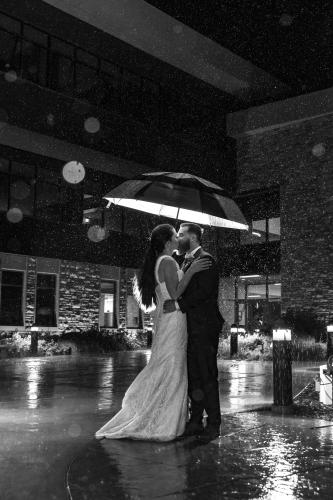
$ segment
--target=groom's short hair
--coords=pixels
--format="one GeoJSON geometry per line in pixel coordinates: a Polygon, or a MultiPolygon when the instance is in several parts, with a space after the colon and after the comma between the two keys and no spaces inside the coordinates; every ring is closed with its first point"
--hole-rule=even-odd
{"type": "Polygon", "coordinates": [[[189,234],[190,233],[195,234],[199,243],[201,244],[202,240],[203,230],[198,224],[192,223],[188,223],[184,222],[186,223],[182,223],[180,227],[186,227],[189,234]]]}

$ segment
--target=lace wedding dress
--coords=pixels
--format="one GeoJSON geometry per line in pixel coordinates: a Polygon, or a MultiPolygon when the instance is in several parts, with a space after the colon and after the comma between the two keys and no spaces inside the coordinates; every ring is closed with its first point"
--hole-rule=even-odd
{"type": "MultiPolygon", "coordinates": [[[[161,256],[156,262],[155,275],[158,284],[156,288],[157,303],[155,314],[154,334],[150,359],[147,365],[139,374],[130,386],[125,394],[120,411],[95,434],[98,439],[104,437],[112,439],[128,438],[146,440],[169,441],[182,434],[185,428],[187,417],[187,364],[186,360],[187,334],[186,315],[178,311],[171,313],[163,314],[163,302],[170,298],[165,282],[160,282],[158,278],[158,267],[165,256],[161,256]]],[[[182,271],[178,269],[178,276],[180,280],[183,275],[182,271]]]]}

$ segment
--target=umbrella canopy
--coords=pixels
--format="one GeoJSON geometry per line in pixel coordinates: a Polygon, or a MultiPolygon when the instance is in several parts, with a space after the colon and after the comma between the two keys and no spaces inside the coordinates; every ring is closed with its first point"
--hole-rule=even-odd
{"type": "Polygon", "coordinates": [[[226,191],[217,185],[199,177],[186,173],[164,172],[145,173],[124,182],[112,190],[104,197],[109,201],[109,205],[113,204],[134,209],[152,214],[210,226],[248,230],[248,226],[242,212],[226,191]]]}

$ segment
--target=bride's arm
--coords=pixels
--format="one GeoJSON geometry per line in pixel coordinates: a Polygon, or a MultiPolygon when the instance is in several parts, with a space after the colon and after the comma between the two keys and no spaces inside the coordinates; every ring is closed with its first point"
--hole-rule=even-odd
{"type": "Polygon", "coordinates": [[[161,277],[160,281],[165,281],[168,292],[171,298],[174,300],[178,299],[181,296],[188,285],[193,275],[201,271],[208,269],[212,265],[208,259],[199,259],[195,261],[185,273],[182,279],[179,282],[178,273],[177,274],[178,268],[176,263],[174,259],[171,257],[163,259],[160,265],[160,269],[161,277]]]}

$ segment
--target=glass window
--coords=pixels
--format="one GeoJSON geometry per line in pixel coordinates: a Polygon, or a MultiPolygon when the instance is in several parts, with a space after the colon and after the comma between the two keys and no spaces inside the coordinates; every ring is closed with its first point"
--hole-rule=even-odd
{"type": "Polygon", "coordinates": [[[75,87],[76,95],[81,98],[85,99],[94,104],[97,102],[98,97],[99,81],[96,68],[80,63],[76,63],[76,78],[75,87]]]}
{"type": "Polygon", "coordinates": [[[268,237],[269,241],[276,241],[280,240],[280,217],[275,217],[277,218],[270,218],[268,221],[268,237]]]}
{"type": "Polygon", "coordinates": [[[50,65],[49,69],[50,79],[50,87],[61,92],[70,93],[70,95],[73,91],[74,83],[74,65],[73,60],[61,54],[57,53],[50,53],[50,65]]]}
{"type": "Polygon", "coordinates": [[[46,48],[47,46],[47,34],[40,31],[28,25],[24,25],[23,28],[23,36],[33,42],[46,48]]]}
{"type": "Polygon", "coordinates": [[[245,244],[258,244],[266,242],[266,219],[259,220],[253,220],[249,225],[249,232],[242,231],[240,235],[240,243],[244,245],[245,244]]]}
{"type": "Polygon", "coordinates": [[[71,224],[82,224],[83,204],[83,197],[82,186],[76,187],[71,187],[63,186],[61,190],[60,199],[61,200],[62,218],[63,222],[71,224]]]}
{"type": "Polygon", "coordinates": [[[247,292],[247,298],[250,299],[266,299],[266,284],[256,284],[254,285],[248,285],[247,292]]]}
{"type": "Polygon", "coordinates": [[[159,89],[158,85],[151,81],[143,78],[142,85],[142,118],[149,123],[154,122],[152,123],[157,123],[159,119],[159,89]]]}
{"type": "Polygon", "coordinates": [[[29,41],[22,41],[22,77],[28,80],[43,86],[47,85],[46,84],[47,66],[47,53],[46,49],[40,46],[29,41]]]}
{"type": "Polygon", "coordinates": [[[8,32],[20,34],[21,25],[20,21],[18,21],[1,13],[0,14],[0,27],[4,28],[4,30],[8,31],[8,32]]]}
{"type": "Polygon", "coordinates": [[[99,323],[100,327],[106,327],[110,328],[117,327],[117,282],[109,280],[103,280],[101,283],[100,308],[99,319],[99,323]]]}
{"type": "Polygon", "coordinates": [[[1,284],[0,307],[0,324],[6,326],[20,326],[24,324],[23,321],[23,272],[3,270],[1,274],[1,284]]]}
{"type": "Polygon", "coordinates": [[[0,173],[0,211],[7,211],[8,209],[8,187],[9,183],[8,180],[8,176],[5,174],[0,173]]]}
{"type": "Polygon", "coordinates": [[[36,312],[35,321],[36,325],[41,326],[57,326],[56,315],[56,283],[57,279],[56,275],[39,273],[37,275],[36,302],[36,312]]]}
{"type": "Polygon", "coordinates": [[[281,300],[281,283],[272,283],[274,284],[269,284],[269,299],[272,300],[281,300]]]}
{"type": "Polygon", "coordinates": [[[19,208],[24,215],[32,216],[34,207],[35,181],[35,167],[28,165],[15,162],[12,162],[11,171],[10,196],[10,207],[19,208]]]}
{"type": "Polygon", "coordinates": [[[0,71],[16,70],[18,72],[20,68],[20,45],[21,43],[17,35],[12,34],[0,29],[0,71]]]}
{"type": "Polygon", "coordinates": [[[125,114],[131,114],[137,116],[141,114],[141,102],[142,104],[141,95],[141,78],[134,74],[127,71],[123,71],[122,90],[122,97],[121,95],[122,103],[122,107],[125,114]]]}

